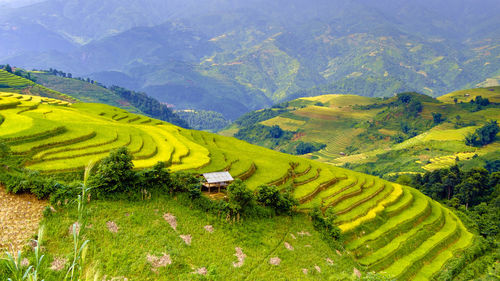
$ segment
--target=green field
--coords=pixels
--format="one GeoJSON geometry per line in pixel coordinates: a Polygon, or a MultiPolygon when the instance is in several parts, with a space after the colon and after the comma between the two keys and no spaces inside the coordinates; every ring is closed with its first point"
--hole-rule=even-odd
{"type": "MultiPolygon", "coordinates": [[[[280,110],[285,112],[266,120],[259,119],[259,124],[271,127],[278,126],[283,130],[296,132],[292,141],[297,141],[321,143],[327,146],[323,149],[303,156],[339,166],[346,165],[350,168],[363,172],[376,172],[379,176],[402,172],[420,173],[453,166],[457,157],[465,163],[473,157],[481,157],[491,153],[500,145],[500,141],[480,149],[473,148],[466,146],[464,140],[466,135],[473,132],[489,120],[500,120],[500,87],[489,87],[457,91],[436,99],[424,95],[414,94],[414,98],[421,103],[423,109],[415,116],[404,116],[406,110],[399,110],[394,104],[396,97],[385,99],[348,95],[326,95],[302,98],[281,104],[280,110]],[[483,108],[475,108],[470,102],[479,96],[490,99],[490,105],[483,108]],[[442,113],[442,121],[438,124],[434,124],[433,113],[442,113]],[[403,123],[417,132],[410,135],[403,133],[403,123]],[[399,144],[392,139],[402,134],[405,138],[399,144]]],[[[234,135],[239,130],[236,122],[231,128],[220,133],[234,135]]],[[[261,141],[255,143],[265,146],[272,142],[261,141]]],[[[281,146],[271,147],[280,151],[281,146]]],[[[256,117],[259,111],[255,111],[256,117]]]]}
{"type": "MultiPolygon", "coordinates": [[[[48,174],[72,171],[81,171],[88,162],[106,157],[113,148],[125,146],[132,152],[135,169],[152,167],[158,161],[167,161],[172,171],[209,172],[227,170],[235,177],[243,179],[252,191],[260,185],[275,182],[279,188],[291,187],[294,195],[301,203],[298,209],[305,212],[314,207],[331,208],[337,213],[337,222],[346,237],[345,246],[366,270],[382,271],[406,280],[414,277],[421,280],[430,278],[450,259],[471,243],[472,237],[455,215],[415,190],[363,174],[305,158],[284,154],[231,138],[204,132],[183,129],[170,124],[138,115],[108,105],[85,103],[70,104],[47,99],[5,93],[1,95],[1,104],[10,104],[0,114],[4,120],[0,126],[0,136],[16,154],[27,156],[26,167],[48,174]],[[432,226],[432,236],[415,233],[414,227],[426,228],[432,226]],[[435,223],[441,215],[445,217],[443,224],[435,223]],[[406,247],[411,244],[419,247],[406,247]]],[[[299,279],[303,277],[302,267],[310,270],[310,278],[352,272],[353,264],[339,258],[316,236],[290,242],[298,247],[296,251],[289,251],[280,246],[290,234],[304,230],[312,232],[311,227],[301,216],[288,221],[284,218],[271,219],[264,224],[252,222],[240,228],[256,230],[243,236],[219,223],[208,215],[184,209],[169,199],[159,199],[150,205],[121,202],[99,202],[92,206],[91,230],[88,235],[95,242],[90,254],[109,274],[134,278],[138,272],[147,272],[147,281],[156,278],[144,257],[149,253],[158,255],[166,251],[172,254],[176,265],[174,270],[164,274],[179,274],[189,280],[190,272],[200,267],[211,269],[223,279],[299,279]],[[180,233],[191,233],[194,238],[192,247],[184,247],[177,233],[166,227],[161,217],[162,212],[173,212],[180,219],[180,233]],[[242,247],[248,257],[248,266],[236,272],[232,267],[234,247],[242,247]],[[214,223],[220,231],[216,244],[208,243],[211,237],[203,229],[203,224],[214,223]],[[105,231],[107,220],[114,220],[121,228],[117,236],[105,231]],[[268,265],[269,256],[282,256],[283,264],[278,269],[268,265]],[[325,265],[324,258],[335,256],[333,266],[325,265]],[[322,270],[321,275],[312,275],[316,263],[322,270]],[[138,224],[149,226],[138,233],[133,232],[138,224]],[[105,257],[122,257],[126,261],[118,263],[105,257]],[[150,244],[143,239],[151,237],[161,237],[150,244]],[[207,242],[210,246],[206,252],[201,250],[207,242]],[[317,250],[310,252],[305,245],[309,245],[317,250]],[[119,247],[126,244],[134,247],[119,247]],[[265,244],[255,244],[257,240],[265,244]]],[[[52,255],[68,246],[67,228],[74,219],[69,212],[62,222],[49,220],[49,237],[54,237],[47,246],[52,255]]]]}
{"type": "MultiPolygon", "coordinates": [[[[102,276],[124,276],[131,280],[308,280],[327,279],[331,276],[339,276],[350,277],[356,264],[346,253],[339,255],[321,238],[305,215],[244,220],[244,223],[230,226],[225,222],[213,215],[184,206],[172,198],[156,198],[150,201],[132,202],[123,201],[113,202],[96,202],[90,205],[91,218],[87,221],[92,227],[86,231],[86,237],[92,241],[87,254],[95,261],[89,270],[99,270],[102,276]],[[172,264],[155,269],[147,260],[148,255],[161,256],[165,253],[170,255],[172,264]],[[172,213],[176,218],[177,226],[174,231],[162,216],[167,213],[172,213]],[[236,248],[240,248],[246,256],[240,268],[233,265],[239,262],[235,256],[236,248]],[[106,225],[109,220],[117,224],[119,232],[111,234],[106,225]],[[198,268],[206,268],[208,272],[204,277],[193,274],[198,268]],[[271,265],[268,260],[276,256],[282,260],[279,266],[271,265]],[[179,235],[191,235],[192,241],[190,245],[185,244],[179,235]],[[210,224],[213,228],[212,234],[203,228],[210,224]],[[292,246],[294,250],[289,250],[284,246],[285,241],[292,246]],[[308,275],[303,274],[303,269],[307,269],[308,275]],[[321,272],[316,271],[315,266],[319,267],[321,272]]],[[[47,237],[55,237],[47,241],[46,246],[49,252],[54,253],[71,252],[72,240],[66,231],[77,218],[75,213],[71,212],[63,216],[55,216],[44,221],[47,227],[47,237]]]]}

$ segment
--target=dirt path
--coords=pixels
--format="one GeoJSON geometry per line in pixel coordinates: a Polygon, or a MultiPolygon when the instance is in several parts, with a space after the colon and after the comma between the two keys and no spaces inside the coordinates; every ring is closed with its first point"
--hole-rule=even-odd
{"type": "Polygon", "coordinates": [[[4,187],[0,186],[0,252],[7,250],[11,251],[12,250],[17,251],[22,249],[22,248],[33,234],[37,231],[39,223],[42,218],[42,212],[47,203],[46,201],[38,200],[33,195],[29,194],[15,195],[6,193],[4,187]]]}
{"type": "Polygon", "coordinates": [[[275,254],[278,249],[282,248],[287,237],[289,236],[290,232],[290,218],[288,218],[289,222],[288,224],[287,222],[287,228],[286,232],[283,236],[282,238],[276,245],[268,254],[268,255],[261,260],[258,265],[257,265],[249,271],[249,272],[243,280],[254,280],[250,278],[254,272],[264,264],[268,264],[271,257],[275,257],[276,255],[275,254]]]}

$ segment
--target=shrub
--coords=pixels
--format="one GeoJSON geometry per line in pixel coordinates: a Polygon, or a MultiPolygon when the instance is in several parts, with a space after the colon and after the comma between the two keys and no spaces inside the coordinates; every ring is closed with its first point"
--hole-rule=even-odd
{"type": "Polygon", "coordinates": [[[290,193],[282,193],[274,186],[262,185],[257,188],[257,193],[256,198],[257,202],[263,205],[263,206],[272,208],[276,213],[281,214],[286,214],[291,212],[292,208],[298,204],[297,200],[290,195],[290,193]]]}
{"type": "Polygon", "coordinates": [[[229,203],[229,207],[233,213],[239,217],[239,215],[250,211],[255,205],[255,198],[251,190],[250,191],[242,181],[238,179],[229,185],[227,189],[228,193],[229,203]]]}
{"type": "Polygon", "coordinates": [[[138,185],[141,189],[152,190],[160,190],[169,191],[173,188],[171,177],[169,172],[166,168],[166,164],[163,162],[159,162],[152,167],[138,172],[137,173],[137,181],[138,185]]]}
{"type": "Polygon", "coordinates": [[[43,199],[48,198],[53,191],[57,188],[57,182],[53,179],[49,177],[43,176],[38,172],[30,171],[26,171],[22,173],[10,173],[2,174],[0,178],[0,182],[4,184],[7,191],[17,194],[19,193],[30,192],[35,195],[39,199],[43,199]]]}
{"type": "Polygon", "coordinates": [[[323,234],[328,239],[332,238],[337,241],[343,241],[342,233],[339,227],[335,224],[336,216],[334,210],[331,208],[327,208],[324,216],[319,208],[314,208],[310,215],[312,219],[313,225],[315,229],[323,234]]]}
{"type": "Polygon", "coordinates": [[[92,187],[92,191],[99,197],[115,194],[133,191],[136,176],[133,170],[132,156],[126,147],[122,147],[111,151],[110,155],[103,159],[100,163],[95,174],[90,177],[89,186],[92,187]]]}

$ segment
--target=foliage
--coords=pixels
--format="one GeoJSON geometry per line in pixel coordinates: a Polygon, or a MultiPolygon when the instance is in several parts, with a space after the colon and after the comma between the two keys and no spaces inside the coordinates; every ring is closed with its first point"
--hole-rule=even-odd
{"type": "Polygon", "coordinates": [[[146,114],[152,117],[172,123],[179,126],[187,128],[187,123],[178,116],[171,111],[165,104],[162,104],[157,100],[149,96],[144,93],[137,92],[129,90],[116,86],[109,87],[109,89],[121,97],[128,101],[133,105],[146,114]]]}
{"type": "Polygon", "coordinates": [[[199,110],[185,110],[183,111],[176,111],[175,113],[182,119],[186,121],[188,126],[193,129],[198,130],[207,130],[215,132],[223,129],[231,124],[221,113],[213,111],[199,110]]]}
{"type": "Polygon", "coordinates": [[[311,211],[310,215],[313,222],[313,225],[315,228],[317,230],[327,237],[327,239],[333,239],[337,241],[342,241],[343,239],[342,233],[339,227],[335,223],[336,218],[335,211],[331,208],[327,209],[324,215],[319,208],[316,208],[311,211]]]}
{"type": "Polygon", "coordinates": [[[298,205],[297,199],[296,201],[291,194],[287,192],[283,193],[278,190],[275,186],[261,185],[256,190],[256,201],[266,207],[272,208],[276,213],[281,214],[290,214],[293,208],[298,205]]]}
{"type": "Polygon", "coordinates": [[[444,121],[442,114],[438,112],[433,112],[432,115],[434,123],[435,124],[439,124],[444,121]]]}
{"type": "Polygon", "coordinates": [[[133,191],[136,180],[136,176],[132,169],[133,168],[132,157],[126,147],[122,147],[111,151],[110,155],[101,160],[98,165],[96,173],[91,176],[89,180],[89,184],[92,188],[92,192],[99,197],[103,197],[114,194],[119,194],[133,191]]]}
{"type": "Polygon", "coordinates": [[[470,146],[479,147],[486,145],[495,141],[496,135],[500,132],[500,128],[498,125],[497,121],[489,121],[489,122],[474,132],[466,136],[465,143],[470,146]]]}
{"type": "Polygon", "coordinates": [[[30,192],[40,199],[46,199],[55,191],[57,187],[57,183],[52,177],[42,176],[39,172],[35,171],[30,171],[28,170],[21,173],[17,172],[5,173],[0,173],[0,182],[2,182],[8,192],[19,193],[30,192]]]}
{"type": "Polygon", "coordinates": [[[423,175],[415,175],[411,184],[427,195],[437,200],[448,200],[449,204],[457,209],[461,204],[465,206],[466,213],[476,224],[480,235],[487,237],[497,237],[500,233],[500,172],[489,173],[485,168],[473,168],[467,171],[463,171],[458,166],[454,166],[449,169],[445,169],[428,172],[423,175]]]}
{"type": "Polygon", "coordinates": [[[259,124],[255,124],[250,126],[242,128],[235,135],[236,138],[252,143],[256,143],[269,142],[274,146],[276,146],[290,141],[293,136],[294,132],[287,131],[283,130],[277,125],[270,127],[259,124]]]}
{"type": "Polygon", "coordinates": [[[326,147],[326,145],[325,144],[317,143],[312,143],[299,141],[297,146],[296,149],[296,153],[297,155],[301,155],[310,153],[321,150],[322,149],[326,147]]]}
{"type": "Polygon", "coordinates": [[[166,164],[163,162],[159,162],[153,166],[153,167],[138,171],[136,176],[137,180],[137,185],[140,189],[153,190],[159,190],[170,191],[172,188],[172,182],[169,171],[166,168],[166,164]]]}
{"type": "Polygon", "coordinates": [[[250,211],[254,207],[255,203],[255,198],[253,195],[252,191],[248,189],[246,185],[240,180],[236,180],[227,187],[229,201],[229,208],[236,214],[243,214],[250,211]]]}

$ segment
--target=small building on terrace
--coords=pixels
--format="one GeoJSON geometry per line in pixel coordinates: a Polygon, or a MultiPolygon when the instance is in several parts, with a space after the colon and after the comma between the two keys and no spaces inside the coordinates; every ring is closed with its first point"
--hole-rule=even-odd
{"type": "Polygon", "coordinates": [[[203,183],[203,187],[207,188],[209,193],[212,191],[212,188],[217,188],[217,191],[220,193],[221,188],[227,188],[228,185],[234,181],[233,177],[231,176],[229,172],[225,171],[226,172],[221,172],[205,173],[202,175],[204,179],[203,183]]]}

